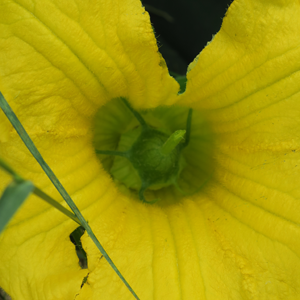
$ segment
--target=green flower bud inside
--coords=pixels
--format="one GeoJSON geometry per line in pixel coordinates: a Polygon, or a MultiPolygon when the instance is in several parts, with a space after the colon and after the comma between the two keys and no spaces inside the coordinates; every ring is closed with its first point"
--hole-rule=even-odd
{"type": "MultiPolygon", "coordinates": [[[[100,154],[104,154],[120,156],[128,159],[138,174],[140,179],[138,182],[140,200],[147,202],[144,197],[144,192],[147,188],[158,189],[172,184],[176,184],[182,166],[181,151],[188,144],[186,143],[179,144],[183,137],[185,130],[178,130],[169,136],[165,132],[152,128],[145,121],[142,116],[131,107],[127,100],[123,98],[122,100],[139,122],[141,126],[141,132],[130,148],[126,151],[110,151],[97,149],[96,152],[100,154]]],[[[191,109],[188,115],[187,127],[189,128],[188,137],[190,133],[191,109]]],[[[130,176],[129,172],[126,176],[130,176]]]]}
{"type": "MultiPolygon", "coordinates": [[[[189,194],[200,188],[208,177],[198,166],[191,166],[191,162],[196,162],[194,156],[201,153],[194,140],[190,147],[190,136],[192,127],[192,110],[178,107],[163,107],[152,110],[138,112],[134,110],[126,99],[119,98],[112,100],[105,106],[100,109],[96,117],[95,136],[94,143],[96,152],[104,167],[111,175],[116,183],[123,192],[127,193],[124,187],[129,191],[136,191],[138,197],[142,202],[155,203],[160,197],[166,199],[165,194],[169,189],[173,196],[189,194]],[[189,153],[188,157],[184,153],[189,153]]],[[[204,139],[197,144],[209,144],[204,139]]],[[[197,120],[193,122],[204,122],[198,115],[197,120]]],[[[201,134],[206,134],[202,127],[201,134]]],[[[194,132],[198,135],[198,131],[193,128],[194,132]]],[[[202,158],[206,160],[206,153],[202,158]]],[[[206,162],[200,166],[206,166],[206,162]]]]}
{"type": "Polygon", "coordinates": [[[142,185],[146,186],[153,189],[157,189],[174,183],[179,174],[180,168],[181,149],[179,145],[174,145],[173,149],[169,149],[169,153],[163,153],[164,147],[169,138],[169,135],[154,129],[148,128],[143,131],[128,152],[128,158],[136,170],[137,170],[142,181],[142,185]]]}

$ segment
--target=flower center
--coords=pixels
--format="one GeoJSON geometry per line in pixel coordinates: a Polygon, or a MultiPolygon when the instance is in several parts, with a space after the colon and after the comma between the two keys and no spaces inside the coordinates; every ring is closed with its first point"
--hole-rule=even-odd
{"type": "MultiPolygon", "coordinates": [[[[157,201],[162,191],[166,189],[172,190],[176,189],[180,196],[194,192],[200,187],[208,176],[203,174],[198,176],[198,182],[194,185],[193,180],[189,180],[188,185],[185,178],[188,173],[194,172],[187,161],[185,153],[195,149],[195,141],[190,142],[191,131],[196,131],[192,127],[192,109],[176,107],[159,107],[154,110],[144,111],[140,113],[134,110],[126,99],[121,98],[112,100],[98,111],[95,120],[95,129],[94,144],[96,152],[104,167],[111,175],[122,190],[135,191],[142,202],[153,203],[157,201]]],[[[195,123],[199,123],[199,119],[195,123]]]]}

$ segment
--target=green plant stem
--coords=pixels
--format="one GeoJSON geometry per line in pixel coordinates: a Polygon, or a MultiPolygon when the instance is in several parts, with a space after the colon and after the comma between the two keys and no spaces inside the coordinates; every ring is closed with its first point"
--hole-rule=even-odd
{"type": "Polygon", "coordinates": [[[133,109],[129,103],[125,98],[121,97],[121,99],[126,106],[132,113],[142,126],[144,128],[148,128],[148,124],[146,123],[144,119],[138,112],[133,109]]]}
{"type": "Polygon", "coordinates": [[[88,234],[107,261],[128,289],[136,299],[139,299],[129,284],[122,275],[106,252],[94,234],[91,228],[67,192],[53,172],[43,158],[18,119],[7,102],[0,91],[0,106],[7,117],[17,132],[28,149],[40,165],[53,184],[79,220],[81,224],[86,230],[88,234]]]}

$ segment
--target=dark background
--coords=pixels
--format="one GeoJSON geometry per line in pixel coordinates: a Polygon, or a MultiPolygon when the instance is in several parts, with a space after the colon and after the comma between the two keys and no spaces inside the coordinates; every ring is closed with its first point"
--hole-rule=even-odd
{"type": "Polygon", "coordinates": [[[212,36],[218,32],[221,26],[223,18],[232,0],[142,0],[143,4],[150,15],[152,24],[157,38],[160,51],[165,59],[170,71],[183,75],[185,74],[188,65],[200,52],[212,38],[212,36]]]}

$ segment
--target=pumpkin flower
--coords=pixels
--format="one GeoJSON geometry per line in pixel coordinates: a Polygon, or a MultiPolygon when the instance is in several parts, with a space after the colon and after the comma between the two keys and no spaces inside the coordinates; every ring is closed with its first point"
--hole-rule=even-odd
{"type": "MultiPolygon", "coordinates": [[[[139,0],[0,0],[0,89],[46,161],[63,184],[114,262],[140,299],[205,299],[209,300],[224,299],[299,299],[300,289],[300,84],[300,23],[300,3],[295,0],[235,0],[229,8],[220,30],[189,66],[185,93],[179,93],[179,85],[169,72],[159,52],[148,15],[139,0]],[[121,158],[96,153],[96,149],[120,151],[131,143],[138,122],[119,99],[123,98],[152,126],[171,133],[177,130],[185,130],[188,111],[193,108],[189,145],[182,150],[182,161],[177,183],[183,194],[172,185],[144,191],[146,200],[160,199],[152,204],[141,202],[133,186],[138,185],[136,178],[126,182],[131,172],[121,158]]],[[[55,209],[32,194],[25,202],[0,236],[0,286],[15,299],[57,300],[106,299],[134,299],[86,234],[80,239],[87,256],[87,269],[81,269],[70,235],[78,225],[55,209]]],[[[0,111],[0,154],[19,174],[62,203],[62,199],[4,115],[0,111]]],[[[0,185],[2,192],[12,178],[0,170],[0,185]]]]}

